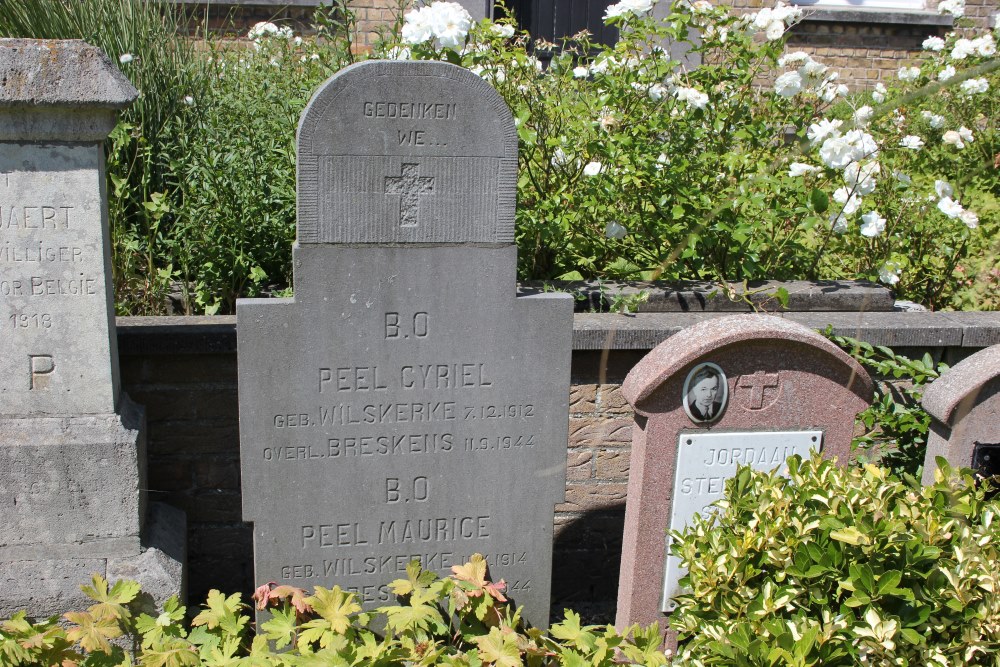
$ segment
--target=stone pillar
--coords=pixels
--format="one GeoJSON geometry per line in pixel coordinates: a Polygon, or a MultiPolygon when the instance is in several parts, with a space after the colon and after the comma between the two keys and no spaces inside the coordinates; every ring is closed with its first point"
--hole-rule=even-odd
{"type": "Polygon", "coordinates": [[[145,419],[143,410],[120,391],[111,274],[109,230],[103,141],[115,125],[117,111],[135,100],[138,92],[101,51],[83,42],[0,39],[0,324],[4,331],[5,350],[0,364],[0,618],[25,608],[34,616],[55,614],[88,605],[79,588],[95,572],[109,578],[134,577],[157,599],[183,591],[184,513],[164,506],[153,509],[145,540],[145,419]]]}

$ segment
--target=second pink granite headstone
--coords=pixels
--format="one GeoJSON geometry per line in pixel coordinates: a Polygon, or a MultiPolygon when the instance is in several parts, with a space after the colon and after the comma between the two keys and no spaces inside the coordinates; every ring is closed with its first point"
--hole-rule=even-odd
{"type": "Polygon", "coordinates": [[[995,345],[978,352],[958,363],[929,386],[924,393],[921,404],[933,418],[924,465],[923,483],[933,483],[937,457],[943,457],[952,467],[973,467],[985,476],[994,476],[1000,473],[1000,345],[995,345]]]}
{"type": "Polygon", "coordinates": [[[683,330],[660,344],[635,366],[623,384],[623,393],[636,412],[635,418],[617,610],[617,626],[665,620],[673,605],[670,598],[679,592],[680,562],[669,554],[668,529],[680,529],[694,513],[705,509],[722,495],[724,483],[744,463],[766,471],[779,467],[792,453],[807,455],[810,449],[820,449],[825,456],[848,460],[856,414],[868,406],[873,394],[872,381],[860,365],[827,339],[800,325],[769,315],[743,315],[707,321],[683,330]]]}

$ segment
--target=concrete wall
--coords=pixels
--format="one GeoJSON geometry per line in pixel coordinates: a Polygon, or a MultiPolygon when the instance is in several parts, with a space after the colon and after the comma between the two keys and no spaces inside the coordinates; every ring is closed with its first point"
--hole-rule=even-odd
{"type": "MultiPolygon", "coordinates": [[[[251,529],[241,521],[235,317],[118,318],[118,333],[124,390],[147,410],[149,500],[166,502],[187,511],[190,600],[201,603],[210,588],[249,594],[252,589],[251,529]]],[[[599,621],[613,621],[629,465],[631,414],[618,389],[626,374],[655,344],[689,324],[724,313],[641,313],[634,317],[600,314],[575,315],[566,501],[557,507],[553,584],[554,607],[570,606],[599,621]]],[[[918,355],[926,350],[952,363],[983,347],[1000,342],[1000,313],[826,313],[789,313],[784,316],[818,329],[832,324],[836,332],[918,355]]]]}

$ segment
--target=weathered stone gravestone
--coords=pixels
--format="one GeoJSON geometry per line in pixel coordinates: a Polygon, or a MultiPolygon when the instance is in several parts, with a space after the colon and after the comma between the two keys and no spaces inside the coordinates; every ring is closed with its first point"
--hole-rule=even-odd
{"type": "Polygon", "coordinates": [[[820,335],[800,325],[773,316],[743,315],[705,321],[678,332],[651,351],[628,375],[621,390],[636,412],[631,459],[616,622],[619,627],[662,620],[674,606],[670,598],[680,593],[678,582],[683,574],[678,558],[669,555],[670,541],[666,531],[681,529],[693,516],[721,497],[726,479],[734,475],[739,464],[748,464],[763,471],[778,468],[792,454],[808,455],[809,449],[821,449],[825,456],[848,460],[855,416],[869,404],[873,390],[870,378],[853,359],[820,335]]]}
{"type": "Polygon", "coordinates": [[[5,332],[6,349],[0,364],[0,618],[23,608],[38,616],[78,608],[86,599],[78,589],[95,572],[110,578],[136,577],[157,597],[182,592],[183,537],[170,532],[184,529],[183,515],[160,507],[151,523],[156,524],[153,549],[141,541],[145,510],[144,413],[120,391],[111,286],[109,237],[102,142],[114,126],[116,111],[130,103],[138,93],[100,51],[80,41],[41,41],[0,39],[0,267],[0,324],[5,332]],[[171,540],[170,557],[155,546],[171,540]]]}
{"type": "Polygon", "coordinates": [[[925,389],[921,402],[923,407],[933,417],[924,464],[923,484],[933,484],[937,457],[942,457],[953,467],[972,468],[985,478],[1000,475],[1000,345],[993,345],[974,354],[955,365],[925,389]]]}
{"type": "Polygon", "coordinates": [[[496,92],[472,73],[448,64],[425,62],[366,62],[345,69],[325,83],[302,115],[298,135],[298,242],[294,248],[295,298],[278,300],[241,300],[237,305],[242,476],[244,519],[254,523],[255,582],[282,581],[301,586],[337,585],[357,592],[368,609],[392,599],[385,584],[403,575],[411,558],[442,574],[480,552],[534,624],[547,623],[554,505],[564,499],[572,303],[564,294],[515,299],[516,248],[513,244],[517,136],[510,111],[496,92]]]}

